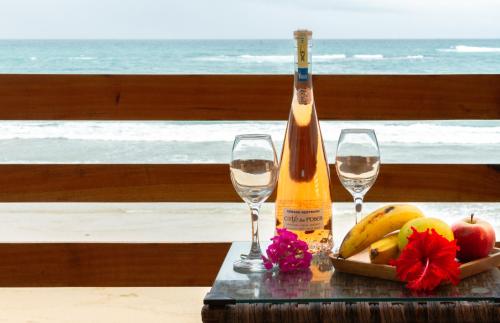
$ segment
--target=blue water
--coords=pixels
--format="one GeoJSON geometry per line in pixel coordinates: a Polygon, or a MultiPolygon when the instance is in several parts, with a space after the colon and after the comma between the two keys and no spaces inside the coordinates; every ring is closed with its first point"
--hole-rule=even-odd
{"type": "MultiPolygon", "coordinates": [[[[283,140],[285,122],[100,122],[34,122],[13,121],[0,123],[0,163],[35,163],[72,162],[111,163],[127,162],[152,163],[228,163],[231,145],[236,134],[244,132],[261,132],[271,134],[279,150],[283,140]]],[[[0,40],[0,73],[87,73],[138,74],[269,73],[292,74],[294,45],[292,40],[0,40]]],[[[317,74],[337,73],[381,74],[422,73],[500,73],[500,40],[465,40],[315,40],[313,44],[313,72],[317,74]]],[[[380,143],[383,162],[398,163],[500,163],[500,120],[489,121],[389,122],[368,123],[322,122],[322,130],[329,159],[333,161],[339,131],[345,127],[368,127],[376,130],[380,143]]]]}
{"type": "MultiPolygon", "coordinates": [[[[124,74],[193,74],[214,73],[218,74],[237,73],[269,73],[288,74],[292,72],[293,64],[293,40],[0,40],[0,73],[101,73],[124,74]]],[[[378,74],[390,73],[395,74],[420,73],[429,74],[468,73],[500,73],[500,40],[479,40],[456,39],[452,40],[313,40],[313,72],[319,74],[333,73],[378,74]]]]}

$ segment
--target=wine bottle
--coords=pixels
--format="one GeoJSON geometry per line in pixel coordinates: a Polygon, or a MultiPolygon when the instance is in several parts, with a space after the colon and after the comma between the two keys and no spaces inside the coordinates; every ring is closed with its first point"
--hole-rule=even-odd
{"type": "Polygon", "coordinates": [[[312,83],[311,64],[311,41],[312,31],[298,30],[293,33],[296,43],[294,85],[293,98],[281,156],[280,169],[277,189],[276,208],[276,228],[285,228],[297,234],[300,239],[307,242],[312,252],[325,251],[329,252],[333,248],[332,235],[332,221],[329,169],[315,107],[312,83]]]}

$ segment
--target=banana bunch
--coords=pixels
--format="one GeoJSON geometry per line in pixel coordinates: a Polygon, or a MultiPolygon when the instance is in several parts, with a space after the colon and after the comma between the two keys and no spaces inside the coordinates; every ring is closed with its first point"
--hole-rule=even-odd
{"type": "MultiPolygon", "coordinates": [[[[395,204],[382,207],[374,211],[364,218],[351,229],[345,237],[339,249],[339,256],[343,258],[347,258],[362,251],[368,247],[373,243],[381,239],[390,233],[400,229],[404,224],[413,219],[425,216],[417,207],[405,204],[395,204]]],[[[388,252],[390,257],[397,249],[397,235],[395,239],[391,234],[386,242],[382,241],[381,244],[384,250],[388,249],[392,251],[381,252],[381,246],[375,246],[377,249],[376,253],[385,255],[388,252]],[[396,249],[392,248],[394,242],[396,249]]],[[[374,255],[375,259],[381,257],[379,261],[383,261],[383,257],[378,255],[374,255]]]]}

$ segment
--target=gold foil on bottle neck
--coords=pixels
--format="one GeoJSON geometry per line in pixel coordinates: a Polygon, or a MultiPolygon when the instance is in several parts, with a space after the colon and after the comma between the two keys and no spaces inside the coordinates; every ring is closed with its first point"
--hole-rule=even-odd
{"type": "Polygon", "coordinates": [[[307,70],[309,62],[308,52],[309,50],[309,44],[312,34],[312,32],[308,30],[298,30],[294,32],[294,36],[297,43],[297,62],[299,70],[299,80],[304,81],[308,79],[307,75],[309,72],[307,70]]]}

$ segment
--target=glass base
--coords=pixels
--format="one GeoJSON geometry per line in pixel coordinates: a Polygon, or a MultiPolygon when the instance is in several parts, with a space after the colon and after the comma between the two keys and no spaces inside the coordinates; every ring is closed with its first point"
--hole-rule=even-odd
{"type": "Polygon", "coordinates": [[[233,263],[233,267],[234,271],[241,273],[253,273],[266,272],[267,270],[264,266],[262,259],[243,259],[236,261],[233,263]]]}

